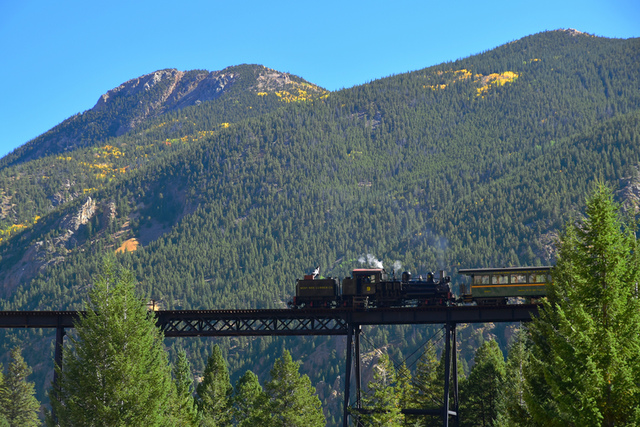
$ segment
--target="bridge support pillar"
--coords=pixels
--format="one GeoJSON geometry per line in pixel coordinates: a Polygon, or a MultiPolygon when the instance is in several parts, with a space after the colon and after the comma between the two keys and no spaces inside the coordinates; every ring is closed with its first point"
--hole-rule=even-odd
{"type": "MultiPolygon", "coordinates": [[[[65,328],[59,325],[56,329],[56,340],[54,358],[55,367],[59,367],[60,371],[62,369],[63,357],[63,345],[65,333],[65,328]]],[[[59,378],[57,370],[54,370],[54,374],[53,381],[54,387],[59,387],[59,378]]]]}
{"type": "MultiPolygon", "coordinates": [[[[60,380],[58,372],[58,368],[61,372],[63,361],[63,347],[65,332],[65,328],[59,324],[56,329],[56,338],[54,358],[55,367],[54,365],[53,387],[56,391],[60,391],[60,380]]],[[[54,409],[52,409],[52,415],[53,419],[57,421],[57,416],[54,409]]]]}
{"type": "Polygon", "coordinates": [[[353,335],[354,329],[353,324],[349,322],[347,330],[346,360],[345,380],[344,397],[343,427],[348,427],[348,420],[349,412],[348,412],[350,392],[351,372],[352,367],[353,339],[353,335]]]}
{"type": "Polygon", "coordinates": [[[457,359],[457,355],[456,324],[453,324],[452,334],[453,350],[453,357],[452,361],[453,377],[454,397],[455,419],[455,423],[456,427],[459,427],[459,403],[458,374],[457,359]]]}
{"type": "Polygon", "coordinates": [[[355,369],[356,391],[356,404],[358,409],[361,409],[361,386],[362,388],[361,379],[361,364],[360,345],[360,341],[361,325],[355,325],[355,331],[354,329],[355,337],[355,369]]]}
{"type": "Polygon", "coordinates": [[[456,323],[447,322],[445,325],[445,374],[444,395],[442,415],[444,427],[449,427],[449,416],[452,415],[455,417],[455,424],[457,427],[459,423],[458,406],[458,393],[457,360],[456,323]],[[450,411],[451,379],[451,369],[453,366],[453,385],[454,411],[450,411]]]}

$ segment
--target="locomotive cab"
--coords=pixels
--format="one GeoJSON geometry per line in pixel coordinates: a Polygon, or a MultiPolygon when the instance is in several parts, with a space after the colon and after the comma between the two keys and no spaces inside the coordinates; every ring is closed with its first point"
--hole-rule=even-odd
{"type": "Polygon", "coordinates": [[[352,272],[352,277],[347,277],[343,279],[342,285],[343,297],[362,296],[366,296],[375,295],[377,286],[380,283],[387,280],[387,272],[383,269],[354,269],[352,272]]]}

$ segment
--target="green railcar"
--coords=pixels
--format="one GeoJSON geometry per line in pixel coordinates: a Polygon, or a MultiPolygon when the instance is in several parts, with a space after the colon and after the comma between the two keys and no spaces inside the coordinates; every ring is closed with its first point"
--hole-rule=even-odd
{"type": "Polygon", "coordinates": [[[529,299],[535,299],[546,295],[546,284],[551,282],[551,266],[541,266],[539,267],[520,267],[494,268],[460,269],[457,273],[471,277],[470,290],[467,294],[466,289],[461,293],[465,302],[475,302],[479,304],[502,304],[507,302],[509,298],[523,297],[529,299]]]}

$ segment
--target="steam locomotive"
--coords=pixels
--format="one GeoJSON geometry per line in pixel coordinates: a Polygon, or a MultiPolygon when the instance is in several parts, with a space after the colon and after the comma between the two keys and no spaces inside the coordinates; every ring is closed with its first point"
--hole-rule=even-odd
{"type": "Polygon", "coordinates": [[[398,280],[393,273],[391,277],[381,268],[370,268],[354,269],[351,276],[343,279],[341,284],[337,278],[318,278],[319,269],[297,281],[295,298],[288,303],[291,308],[324,308],[347,307],[363,308],[466,304],[489,305],[502,305],[514,301],[534,302],[546,294],[546,284],[551,283],[551,266],[519,267],[460,269],[457,273],[471,277],[470,287],[460,284],[460,298],[456,298],[451,291],[450,278],[441,271],[437,279],[433,273],[427,274],[426,278],[413,279],[410,273],[404,272],[398,280]]]}
{"type": "Polygon", "coordinates": [[[447,305],[454,301],[454,297],[451,291],[450,283],[451,279],[442,272],[436,280],[434,273],[429,273],[426,278],[413,279],[410,273],[406,272],[402,273],[401,278],[397,279],[394,274],[391,278],[383,268],[363,268],[353,270],[351,277],[344,278],[340,284],[338,278],[317,278],[318,269],[311,275],[305,275],[303,279],[297,280],[295,297],[289,303],[290,308],[314,308],[357,307],[361,308],[436,305],[447,305]]]}

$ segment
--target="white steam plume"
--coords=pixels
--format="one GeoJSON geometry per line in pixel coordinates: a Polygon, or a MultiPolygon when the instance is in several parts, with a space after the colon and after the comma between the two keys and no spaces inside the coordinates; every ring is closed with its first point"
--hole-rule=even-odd
{"type": "Polygon", "coordinates": [[[374,256],[370,254],[365,254],[367,255],[362,255],[358,258],[358,262],[362,264],[368,264],[370,267],[383,269],[383,263],[374,256]]]}

